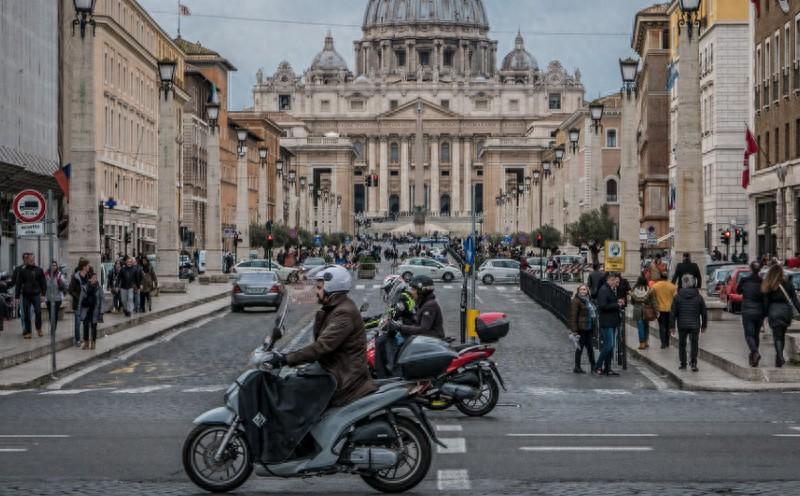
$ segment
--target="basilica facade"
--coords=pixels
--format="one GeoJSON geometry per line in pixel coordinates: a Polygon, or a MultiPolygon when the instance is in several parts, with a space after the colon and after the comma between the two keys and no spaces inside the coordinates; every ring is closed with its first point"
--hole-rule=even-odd
{"type": "Polygon", "coordinates": [[[497,41],[491,39],[489,22],[482,0],[368,0],[364,14],[361,39],[353,43],[355,66],[349,67],[330,34],[306,71],[298,72],[285,60],[270,77],[259,70],[253,90],[253,111],[267,115],[283,128],[281,173],[276,202],[276,221],[321,232],[354,231],[357,218],[393,219],[385,225],[403,231],[416,205],[427,211],[429,231],[467,231],[473,210],[482,220],[484,232],[529,231],[537,226],[539,200],[530,179],[554,143],[554,132],[565,118],[584,106],[584,89],[579,71],[569,72],[556,60],[541,68],[518,33],[513,51],[498,59],[497,41]]]}

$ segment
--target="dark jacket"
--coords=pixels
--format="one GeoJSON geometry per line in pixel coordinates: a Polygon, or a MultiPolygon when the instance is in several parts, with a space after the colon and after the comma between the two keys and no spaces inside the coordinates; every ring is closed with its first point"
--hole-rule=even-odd
{"type": "Polygon", "coordinates": [[[343,406],[371,393],[377,389],[370,377],[366,356],[366,338],[363,321],[359,311],[354,302],[345,295],[341,294],[332,296],[330,303],[317,312],[314,324],[314,343],[287,355],[288,364],[292,366],[307,363],[317,362],[336,379],[337,389],[330,406],[343,406]]]}
{"type": "Polygon", "coordinates": [[[761,277],[752,274],[740,280],[736,289],[736,293],[742,295],[741,311],[743,316],[752,317],[763,317],[766,313],[766,301],[764,293],[760,290],[763,281],[761,277]]]}
{"type": "Polygon", "coordinates": [[[47,284],[43,270],[37,266],[30,266],[26,265],[19,270],[17,275],[15,289],[15,297],[20,299],[20,295],[32,296],[39,295],[45,296],[47,284]]]}
{"type": "Polygon", "coordinates": [[[599,324],[600,328],[615,328],[620,326],[621,322],[620,312],[621,308],[618,302],[619,298],[614,290],[613,290],[605,283],[599,290],[597,298],[597,307],[599,315],[599,324]]]}
{"type": "Polygon", "coordinates": [[[585,302],[580,297],[576,296],[571,300],[570,309],[570,314],[568,322],[568,327],[572,332],[584,331],[593,329],[593,322],[590,322],[590,314],[589,309],[585,302]]]}
{"type": "Polygon", "coordinates": [[[588,284],[590,292],[590,296],[594,299],[596,299],[600,288],[604,281],[605,281],[606,275],[603,271],[597,270],[590,273],[588,277],[588,284]]]}
{"type": "Polygon", "coordinates": [[[681,279],[683,275],[690,274],[695,277],[697,289],[701,288],[703,282],[699,267],[695,262],[680,262],[677,266],[671,282],[677,285],[678,289],[682,289],[682,284],[681,279]]]}
{"type": "Polygon", "coordinates": [[[444,340],[445,336],[443,326],[443,318],[441,309],[435,299],[435,295],[430,294],[421,302],[416,311],[415,325],[401,325],[400,330],[401,334],[408,336],[413,335],[422,335],[444,340]]]}
{"type": "Polygon", "coordinates": [[[673,302],[670,314],[670,329],[686,329],[690,330],[703,329],[707,329],[707,308],[704,300],[697,288],[684,288],[679,290],[673,302]]]}
{"type": "Polygon", "coordinates": [[[800,304],[795,291],[792,285],[788,280],[783,280],[782,285],[784,291],[778,288],[770,292],[765,295],[765,302],[767,306],[767,314],[769,323],[771,328],[785,328],[790,326],[792,322],[793,312],[791,307],[794,306],[800,313],[800,304]],[[786,295],[788,295],[791,301],[787,301],[786,295]]]}
{"type": "Polygon", "coordinates": [[[122,289],[126,290],[139,287],[141,284],[141,271],[138,266],[134,266],[130,267],[126,266],[122,268],[119,274],[119,281],[118,286],[122,289]]]}

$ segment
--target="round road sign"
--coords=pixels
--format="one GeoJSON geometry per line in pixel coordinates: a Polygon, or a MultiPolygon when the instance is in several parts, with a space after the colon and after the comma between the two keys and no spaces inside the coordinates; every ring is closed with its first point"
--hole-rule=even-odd
{"type": "Polygon", "coordinates": [[[42,194],[35,190],[29,190],[22,191],[15,196],[12,207],[15,216],[21,223],[35,223],[40,221],[44,218],[46,211],[46,204],[45,199],[42,194]]]}

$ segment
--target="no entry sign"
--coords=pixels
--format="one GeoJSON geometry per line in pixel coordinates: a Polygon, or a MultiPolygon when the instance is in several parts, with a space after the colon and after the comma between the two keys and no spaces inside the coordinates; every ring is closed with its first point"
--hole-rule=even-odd
{"type": "Polygon", "coordinates": [[[28,190],[22,191],[15,196],[12,207],[15,216],[20,223],[35,223],[40,221],[44,218],[46,211],[46,204],[44,196],[36,190],[28,190]]]}

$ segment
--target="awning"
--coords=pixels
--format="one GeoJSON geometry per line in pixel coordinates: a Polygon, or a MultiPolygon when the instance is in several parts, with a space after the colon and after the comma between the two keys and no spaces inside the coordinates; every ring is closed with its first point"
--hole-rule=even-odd
{"type": "Polygon", "coordinates": [[[669,233],[668,234],[657,239],[657,243],[660,244],[669,240],[673,238],[674,236],[674,231],[669,233]]]}

